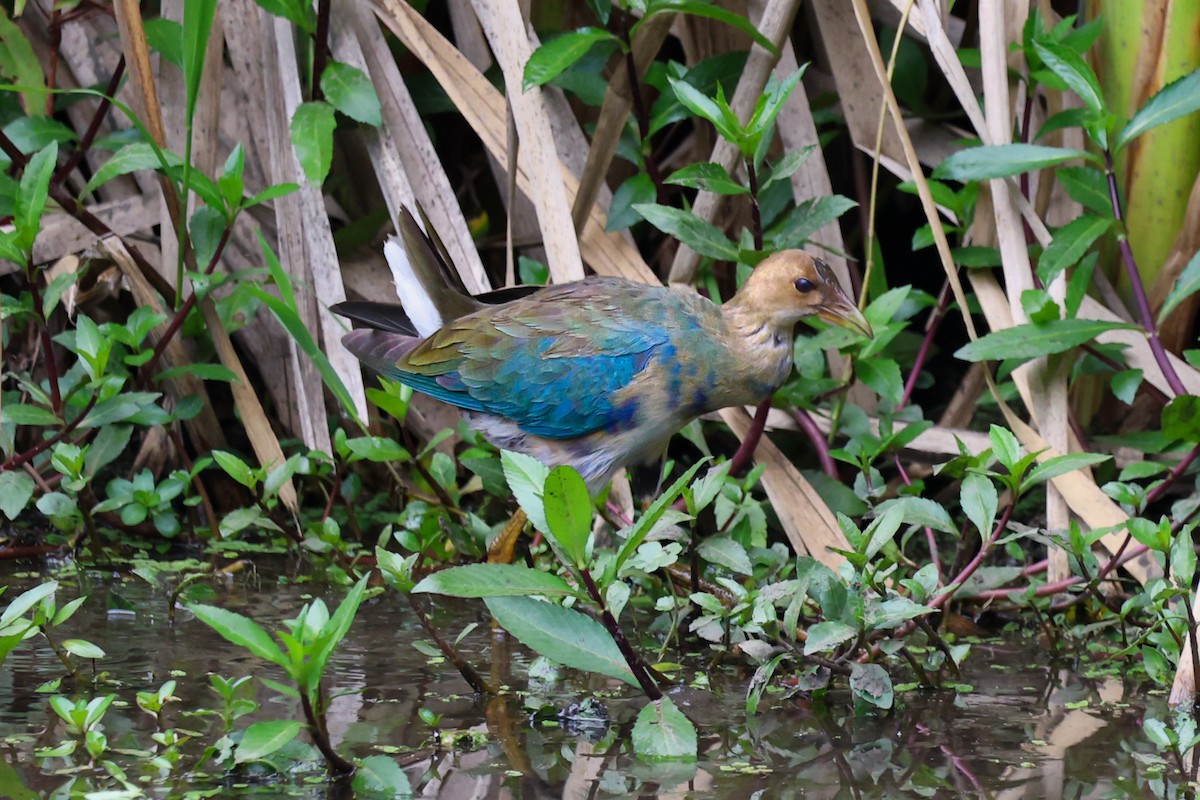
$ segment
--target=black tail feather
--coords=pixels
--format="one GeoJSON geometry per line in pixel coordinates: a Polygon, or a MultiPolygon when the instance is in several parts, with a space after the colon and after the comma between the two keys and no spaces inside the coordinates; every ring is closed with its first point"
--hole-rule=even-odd
{"type": "Polygon", "coordinates": [[[420,337],[415,327],[400,305],[365,301],[348,301],[338,303],[330,307],[331,311],[359,323],[375,329],[415,337],[420,337]]]}

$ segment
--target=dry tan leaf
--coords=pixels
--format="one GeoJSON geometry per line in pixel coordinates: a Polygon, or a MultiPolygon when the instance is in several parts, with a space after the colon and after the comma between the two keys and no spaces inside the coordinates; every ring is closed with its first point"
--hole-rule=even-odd
{"type": "Polygon", "coordinates": [[[570,217],[570,201],[562,177],[562,167],[552,134],[545,98],[539,89],[524,91],[522,87],[524,68],[532,52],[517,0],[477,0],[473,5],[480,23],[504,74],[508,98],[521,142],[521,160],[532,184],[530,196],[538,213],[538,220],[551,274],[556,283],[581,279],[584,274],[578,243],[570,217]]]}
{"type": "MultiPolygon", "coordinates": [[[[752,47],[729,106],[743,123],[748,120],[777,60],[777,56],[756,43],[752,47]]],[[[757,25],[758,30],[778,49],[788,37],[800,0],[769,0],[757,25]]],[[[700,255],[680,242],[668,277],[671,283],[692,283],[700,260],[700,255]]],[[[707,192],[699,192],[693,204],[692,213],[712,224],[720,211],[725,196],[707,192]]],[[[732,173],[740,158],[736,145],[724,139],[719,139],[708,161],[719,164],[732,173]]]]}

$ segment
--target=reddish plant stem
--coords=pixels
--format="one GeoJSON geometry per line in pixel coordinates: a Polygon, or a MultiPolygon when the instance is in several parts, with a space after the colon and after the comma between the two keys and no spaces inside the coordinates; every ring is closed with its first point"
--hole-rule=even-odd
{"type": "Polygon", "coordinates": [[[314,101],[323,100],[323,94],[320,84],[320,80],[329,58],[329,32],[331,5],[330,0],[319,0],[317,7],[317,18],[314,39],[313,71],[312,76],[311,96],[314,101]]]}
{"type": "MultiPolygon", "coordinates": [[[[54,7],[48,25],[48,39],[49,61],[46,78],[47,89],[54,90],[57,85],[57,75],[59,59],[59,51],[61,47],[62,15],[61,9],[54,7]]],[[[45,98],[45,117],[53,117],[54,110],[53,105],[55,95],[53,91],[49,91],[45,98]]]]}
{"type": "Polygon", "coordinates": [[[897,410],[902,409],[910,403],[915,386],[925,362],[928,358],[934,338],[945,316],[950,304],[951,294],[948,282],[943,284],[937,303],[928,321],[925,334],[917,354],[909,376],[905,384],[903,395],[897,410]]]}
{"type": "MultiPolygon", "coordinates": [[[[930,554],[930,558],[936,569],[938,577],[938,586],[944,586],[944,575],[935,534],[931,527],[925,525],[924,530],[930,554]]],[[[903,465],[898,453],[893,455],[895,465],[902,480],[906,485],[911,487],[912,483],[903,465]]]]}
{"type": "Polygon", "coordinates": [[[663,695],[653,677],[651,669],[629,643],[620,627],[609,610],[600,591],[589,571],[585,568],[578,571],[589,594],[601,611],[603,624],[613,637],[635,678],[648,698],[653,701],[660,700],[663,695]]]}
{"type": "Polygon", "coordinates": [[[805,409],[797,407],[792,409],[792,415],[794,420],[803,432],[807,435],[815,450],[823,472],[835,480],[841,481],[837,468],[837,464],[830,453],[829,445],[822,432],[809,412],[805,409]]]}
{"type": "Polygon", "coordinates": [[[39,454],[61,441],[73,431],[83,420],[96,404],[98,396],[94,393],[79,415],[51,438],[43,440],[27,450],[12,457],[0,465],[0,473],[22,465],[30,461],[39,454]]]}
{"type": "Polygon", "coordinates": [[[950,585],[958,584],[956,588],[946,592],[933,599],[930,604],[934,608],[942,607],[949,601],[965,581],[969,579],[980,566],[992,547],[1004,530],[1011,516],[1014,506],[1010,503],[1006,507],[1000,519],[996,524],[989,538],[981,544],[980,550],[970,562],[950,581],[950,585]]]}
{"type": "Polygon", "coordinates": [[[1106,149],[1104,155],[1110,201],[1115,218],[1122,227],[1118,237],[1118,245],[1133,294],[1140,322],[1148,338],[1150,347],[1156,361],[1173,393],[1177,396],[1184,395],[1188,393],[1172,364],[1159,336],[1151,307],[1127,235],[1123,229],[1124,221],[1111,151],[1106,149]]]}
{"type": "MultiPolygon", "coordinates": [[[[146,382],[153,373],[153,368],[161,357],[167,346],[181,327],[188,314],[198,301],[198,295],[194,289],[175,312],[170,322],[156,344],[152,356],[140,369],[138,375],[139,382],[146,382]]],[[[211,275],[221,257],[231,235],[232,226],[226,226],[210,261],[204,272],[205,275],[211,275]]]]}
{"type": "Polygon", "coordinates": [[[307,691],[300,691],[300,697],[303,711],[308,725],[309,733],[315,744],[324,757],[331,772],[335,775],[342,776],[352,774],[356,768],[353,762],[346,759],[336,752],[330,741],[322,718],[318,717],[307,691]]]}
{"type": "Polygon", "coordinates": [[[751,426],[731,459],[729,475],[738,475],[748,466],[762,437],[770,407],[770,398],[762,401],[757,407],[751,426]]]}
{"type": "Polygon", "coordinates": [[[54,174],[50,183],[56,186],[61,185],[74,169],[79,165],[91,146],[99,131],[100,126],[107,114],[111,106],[111,98],[117,91],[123,76],[126,64],[123,54],[119,59],[117,65],[87,129],[74,150],[64,163],[54,174]]]}

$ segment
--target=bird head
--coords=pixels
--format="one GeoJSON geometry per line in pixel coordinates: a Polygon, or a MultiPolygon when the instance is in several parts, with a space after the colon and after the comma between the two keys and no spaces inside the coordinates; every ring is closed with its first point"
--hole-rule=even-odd
{"type": "Polygon", "coordinates": [[[773,254],[758,265],[731,302],[778,327],[789,329],[803,317],[814,315],[825,321],[859,331],[868,337],[872,335],[871,327],[857,307],[842,290],[832,269],[823,261],[800,250],[787,250],[773,254]]]}

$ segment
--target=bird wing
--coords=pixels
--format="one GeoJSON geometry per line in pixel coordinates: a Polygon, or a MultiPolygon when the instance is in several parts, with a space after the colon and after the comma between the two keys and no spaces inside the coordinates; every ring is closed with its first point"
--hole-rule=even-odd
{"type": "Polygon", "coordinates": [[[575,438],[605,427],[632,424],[637,402],[616,397],[646,366],[656,349],[670,343],[670,332],[656,308],[667,293],[595,280],[544,290],[531,298],[485,309],[455,320],[400,358],[384,373],[432,396],[462,408],[512,419],[526,432],[549,438],[575,438]]]}

